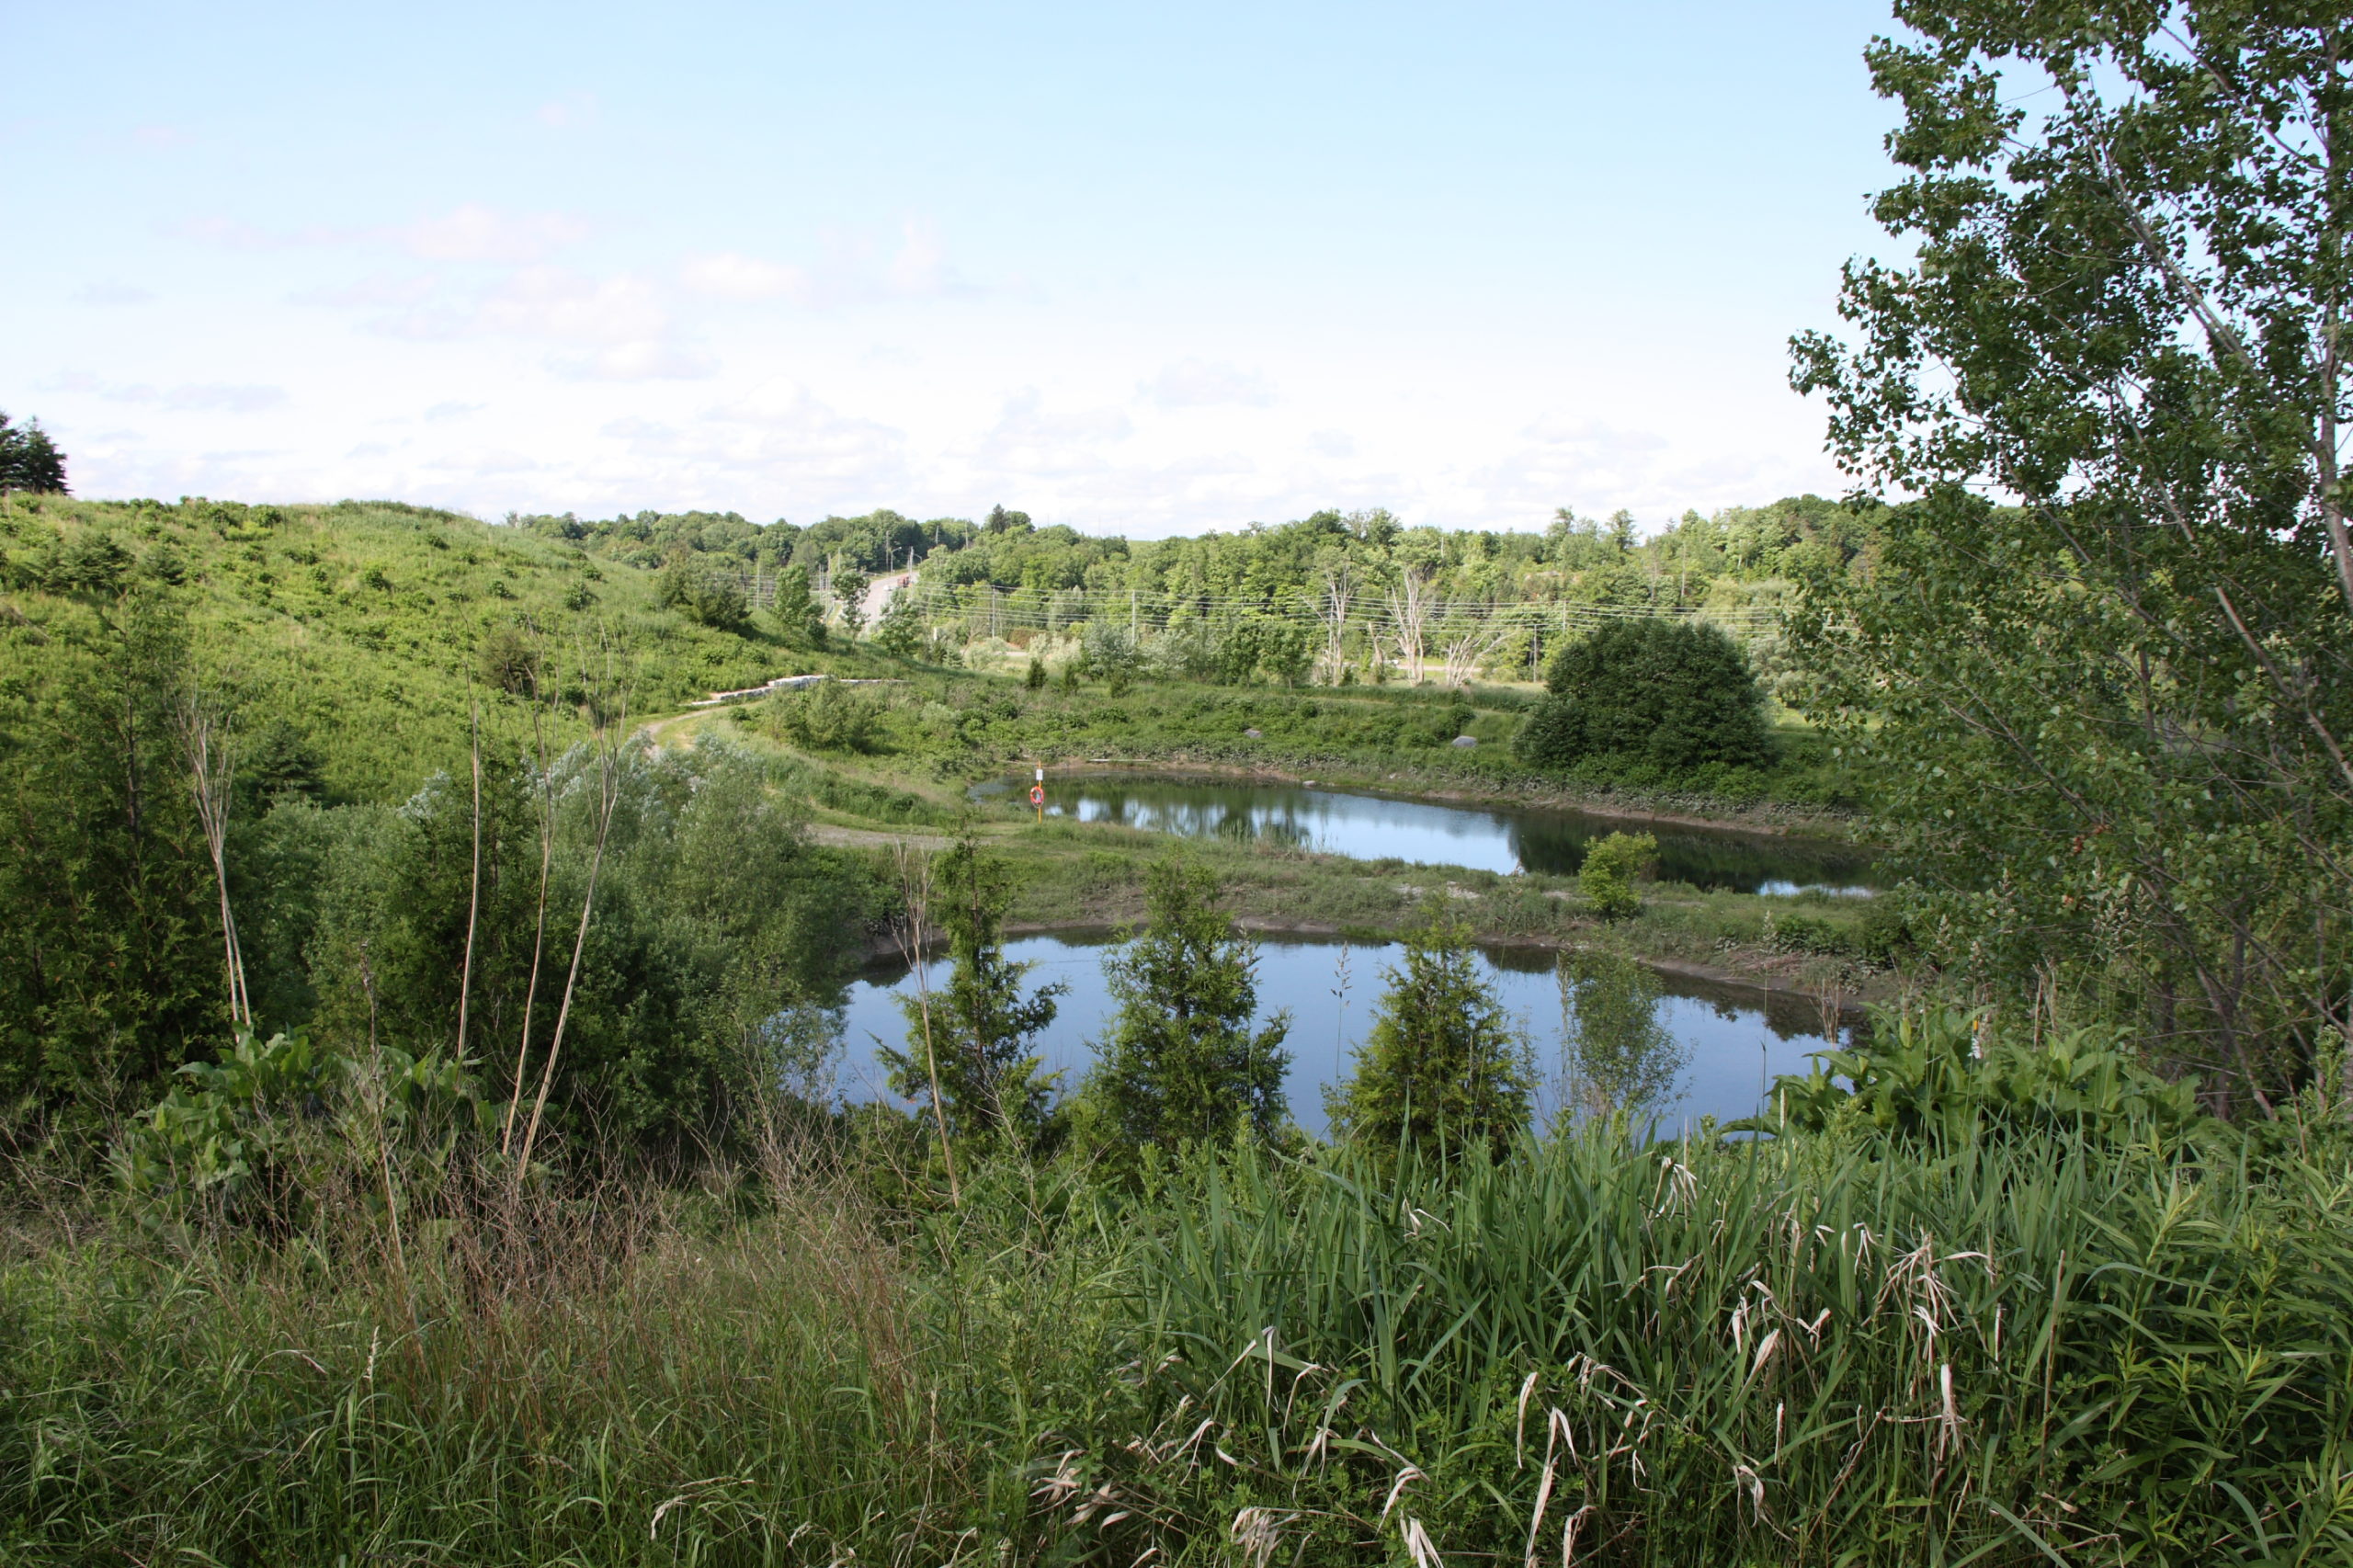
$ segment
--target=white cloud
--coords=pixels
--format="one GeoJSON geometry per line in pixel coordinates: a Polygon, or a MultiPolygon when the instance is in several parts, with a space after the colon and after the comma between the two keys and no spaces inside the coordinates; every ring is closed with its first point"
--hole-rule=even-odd
{"type": "Polygon", "coordinates": [[[309,305],[380,308],[416,306],[431,297],[438,287],[436,279],[427,274],[380,275],[338,287],[305,290],[290,296],[291,302],[309,305]]]}
{"type": "Polygon", "coordinates": [[[184,383],[167,388],[143,383],[110,383],[80,372],[56,377],[50,384],[59,390],[85,393],[109,402],[153,407],[172,412],[209,412],[256,413],[276,408],[289,402],[285,389],[272,385],[210,383],[184,383]]]}
{"type": "Polygon", "coordinates": [[[610,348],[668,342],[672,336],[670,313],[655,286],[632,273],[596,278],[547,264],[516,268],[484,286],[455,284],[430,279],[382,280],[301,296],[301,302],[338,306],[392,306],[365,322],[369,331],[414,341],[456,341],[508,338],[610,348]]]}
{"type": "Polygon", "coordinates": [[[482,411],[486,405],[483,403],[449,401],[438,403],[426,409],[422,416],[426,421],[439,423],[463,419],[482,411]]]}
{"type": "Polygon", "coordinates": [[[114,281],[93,281],[83,286],[71,296],[74,302],[85,305],[103,307],[129,306],[149,302],[155,297],[150,290],[114,281]]]}
{"type": "Polygon", "coordinates": [[[597,279],[544,265],[517,270],[482,300],[475,322],[480,331],[511,335],[610,345],[639,343],[665,335],[669,316],[651,283],[627,273],[597,279]]]}
{"type": "Polygon", "coordinates": [[[780,262],[732,251],[690,255],[680,264],[679,279],[692,292],[714,299],[747,301],[781,299],[807,307],[830,308],[897,300],[982,295],[989,290],[963,279],[952,265],[936,224],[918,217],[903,221],[895,247],[888,245],[869,231],[831,226],[820,228],[818,258],[806,265],[780,262]]]}
{"type": "Polygon", "coordinates": [[[680,267],[680,279],[691,291],[715,298],[742,301],[788,298],[805,304],[812,296],[813,287],[809,274],[801,267],[769,262],[731,251],[689,257],[680,267]]]}
{"type": "Polygon", "coordinates": [[[1698,458],[1658,431],[1620,426],[1595,418],[1544,418],[1519,431],[1521,441],[1484,463],[1458,471],[1461,502],[1484,516],[1540,517],[1561,505],[1600,516],[1623,506],[1653,527],[1691,506],[1707,507],[1734,496],[1756,503],[1807,485],[1809,465],[1800,454],[1766,456],[1732,449],[1698,458]]]}
{"type": "Polygon", "coordinates": [[[467,203],[443,214],[384,232],[413,255],[424,260],[520,263],[539,260],[551,251],[586,238],[589,225],[575,216],[554,212],[509,214],[479,203],[467,203]]]}
{"type": "Polygon", "coordinates": [[[975,469],[993,473],[1031,477],[1096,473],[1112,466],[1105,449],[1130,437],[1133,428],[1127,415],[1115,408],[1061,413],[1047,411],[1041,392],[1030,386],[1006,397],[995,423],[971,449],[971,460],[975,469]]]}
{"type": "Polygon", "coordinates": [[[297,230],[273,231],[224,216],[215,215],[187,220],[170,226],[168,231],[185,238],[233,250],[270,250],[301,246],[339,244],[359,237],[364,231],[324,226],[312,226],[297,230]]]}
{"type": "Polygon", "coordinates": [[[1224,405],[1267,406],[1275,402],[1274,391],[1263,373],[1245,370],[1228,363],[1188,358],[1166,365],[1154,379],[1139,386],[1139,396],[1165,409],[1224,405]]]}
{"type": "Polygon", "coordinates": [[[935,224],[924,220],[909,219],[902,224],[902,246],[886,269],[885,281],[891,291],[906,296],[928,296],[949,291],[950,286],[945,248],[935,224]]]}
{"type": "Polygon", "coordinates": [[[173,232],[188,238],[231,249],[256,250],[388,244],[419,259],[437,262],[525,263],[540,260],[551,252],[589,237],[590,226],[578,216],[558,212],[511,213],[479,203],[464,203],[446,212],[401,224],[353,227],[314,225],[290,230],[274,230],[220,215],[191,219],[173,226],[173,232]]]}
{"type": "Polygon", "coordinates": [[[1319,430],[1310,434],[1308,444],[1312,449],[1323,456],[1335,459],[1346,459],[1355,456],[1358,447],[1354,437],[1345,432],[1336,430],[1319,430]]]}
{"type": "Polygon", "coordinates": [[[438,454],[424,466],[431,470],[471,477],[493,476],[540,472],[547,467],[540,460],[528,454],[508,449],[485,448],[438,454]]]}
{"type": "Polygon", "coordinates": [[[632,381],[707,379],[718,373],[719,362],[708,350],[694,346],[654,340],[618,343],[585,354],[551,356],[548,367],[558,375],[575,381],[632,381]]]}

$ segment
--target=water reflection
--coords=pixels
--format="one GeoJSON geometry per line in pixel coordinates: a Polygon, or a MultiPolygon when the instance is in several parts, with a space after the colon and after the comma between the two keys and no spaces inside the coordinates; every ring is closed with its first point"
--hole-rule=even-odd
{"type": "MultiPolygon", "coordinates": [[[[1813,889],[1860,894],[1877,886],[1870,856],[1841,845],[1678,826],[1639,824],[1568,810],[1442,804],[1288,785],[1112,776],[1081,776],[1047,781],[1047,813],[1198,838],[1262,842],[1364,859],[1388,858],[1490,870],[1574,874],[1591,841],[1621,828],[1648,831],[1659,841],[1658,876],[1697,887],[1784,895],[1813,889]]],[[[975,794],[997,796],[1019,786],[1011,781],[982,786],[975,794]]]]}
{"type": "MultiPolygon", "coordinates": [[[[1813,998],[1789,993],[1764,997],[1643,970],[1631,988],[1624,973],[1606,973],[1574,1010],[1567,1010],[1552,953],[1507,948],[1481,953],[1481,971],[1533,1045],[1546,1079],[1539,1103],[1546,1119],[1592,1108],[1593,1068],[1615,1062],[1620,1074],[1611,1091],[1624,1100],[1639,1097],[1670,1128],[1708,1114],[1727,1120],[1754,1113],[1772,1075],[1805,1071],[1807,1052],[1826,1047],[1820,1010],[1813,998]]],[[[1403,949],[1287,938],[1262,942],[1258,971],[1258,1022],[1286,1007],[1293,1017],[1285,1046],[1292,1057],[1285,1093],[1295,1120],[1319,1134],[1326,1130],[1322,1089],[1345,1076],[1385,984],[1382,969],[1398,961],[1403,949]]],[[[1007,944],[1007,957],[1035,965],[1026,984],[1066,983],[1057,1017],[1037,1041],[1047,1068],[1062,1073],[1063,1090],[1074,1089],[1093,1060],[1086,1041],[1103,1032],[1116,1007],[1102,976],[1103,937],[1035,937],[1007,944]]],[[[876,1045],[904,1046],[906,1027],[893,998],[909,982],[903,967],[874,969],[848,988],[844,1091],[853,1099],[890,1099],[876,1045]]]]}

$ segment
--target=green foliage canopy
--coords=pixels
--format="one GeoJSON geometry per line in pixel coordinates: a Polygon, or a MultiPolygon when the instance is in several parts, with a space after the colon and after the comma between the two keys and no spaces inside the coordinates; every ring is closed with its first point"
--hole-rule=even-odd
{"type": "Polygon", "coordinates": [[[1843,733],[1908,861],[1938,892],[1938,956],[2008,994],[2079,994],[2095,1012],[2138,1018],[2172,1063],[2268,1107],[2346,1035],[2353,929],[2353,554],[2339,456],[2353,389],[2342,329],[2353,269],[2353,97],[2345,90],[2343,19],[2331,10],[2220,4],[2033,6],[1969,0],[1896,8],[1916,36],[1870,50],[1874,84],[1904,111],[1889,146],[1904,176],[1877,199],[1877,218],[1919,256],[1912,267],[1849,265],[1840,302],[1856,341],[1807,334],[1794,342],[1793,384],[1827,398],[1833,449],[1861,483],[1920,498],[1885,518],[1878,571],[1819,580],[1795,629],[1815,679],[1807,705],[1843,733]]]}
{"type": "Polygon", "coordinates": [[[1633,878],[1655,858],[1657,845],[1654,835],[1614,831],[1590,845],[1578,869],[1579,889],[1597,915],[1607,920],[1622,919],[1639,914],[1643,905],[1633,878]]]}
{"type": "Polygon", "coordinates": [[[187,622],[166,589],[110,565],[90,567],[124,586],[120,598],[91,600],[86,614],[59,624],[59,637],[36,642],[28,626],[0,624],[0,766],[8,808],[0,813],[0,902],[10,935],[0,945],[0,1108],[11,1111],[82,1106],[102,1113],[227,1037],[223,959],[211,872],[192,805],[176,725],[189,675],[187,622]]]}

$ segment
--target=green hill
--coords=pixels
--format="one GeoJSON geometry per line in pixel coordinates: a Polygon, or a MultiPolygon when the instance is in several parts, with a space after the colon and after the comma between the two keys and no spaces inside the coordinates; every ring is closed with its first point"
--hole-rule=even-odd
{"type": "Polygon", "coordinates": [[[535,635],[552,662],[570,671],[617,648],[638,711],[668,711],[708,692],[847,662],[797,650],[756,620],[732,630],[664,606],[661,572],[608,556],[593,558],[574,541],[391,501],[278,506],[185,499],[177,505],[22,496],[0,499],[0,695],[27,701],[48,658],[74,648],[99,649],[123,594],[161,588],[186,611],[193,656],[206,681],[230,687],[243,706],[293,733],[321,768],[328,790],[346,799],[403,796],[433,768],[463,759],[468,686],[485,682],[486,651],[535,635]]]}

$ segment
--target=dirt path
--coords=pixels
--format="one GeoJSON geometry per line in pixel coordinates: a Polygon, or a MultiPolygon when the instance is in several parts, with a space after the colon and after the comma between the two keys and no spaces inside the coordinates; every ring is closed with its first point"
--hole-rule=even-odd
{"type": "Polygon", "coordinates": [[[928,852],[946,850],[954,841],[949,835],[937,832],[870,830],[824,824],[813,824],[808,830],[813,842],[834,847],[890,847],[904,843],[928,852]]]}

